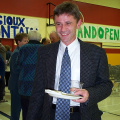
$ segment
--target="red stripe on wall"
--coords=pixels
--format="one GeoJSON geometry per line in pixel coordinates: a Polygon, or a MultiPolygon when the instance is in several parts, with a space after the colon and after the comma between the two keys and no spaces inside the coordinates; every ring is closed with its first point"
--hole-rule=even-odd
{"type": "Polygon", "coordinates": [[[107,7],[102,6],[98,5],[88,4],[89,3],[76,2],[79,6],[79,8],[83,14],[84,16],[85,22],[91,23],[102,24],[107,25],[120,26],[120,9],[118,9],[107,7]]]}
{"type": "MultiPolygon", "coordinates": [[[[67,0],[23,0],[19,1],[13,0],[12,1],[8,0],[2,0],[0,4],[0,13],[5,13],[21,15],[30,16],[39,17],[48,18],[49,13],[47,12],[49,11],[48,8],[47,3],[50,2],[56,5],[60,4],[61,3],[67,0]]],[[[90,23],[102,24],[107,25],[120,26],[120,9],[118,9],[96,5],[80,2],[76,2],[74,3],[78,4],[80,10],[83,14],[84,16],[85,22],[90,23]]],[[[53,11],[54,7],[55,6],[51,6],[51,11],[53,11]]],[[[73,0],[68,0],[71,1],[73,0]]]]}
{"type": "MultiPolygon", "coordinates": [[[[17,0],[2,0],[0,3],[0,13],[5,13],[12,14],[23,15],[28,16],[39,17],[48,18],[49,13],[48,12],[49,9],[48,8],[47,3],[52,3],[56,5],[57,5],[63,2],[64,1],[66,0],[19,0],[21,1],[17,0]]],[[[51,11],[56,7],[52,5],[51,5],[51,11]]]]}
{"type": "Polygon", "coordinates": [[[11,50],[12,52],[15,48],[14,43],[14,39],[2,38],[1,37],[1,42],[3,45],[7,45],[11,46],[11,50]]]}
{"type": "Polygon", "coordinates": [[[114,49],[108,48],[104,48],[107,54],[108,53],[120,53],[120,49],[114,49]]]}

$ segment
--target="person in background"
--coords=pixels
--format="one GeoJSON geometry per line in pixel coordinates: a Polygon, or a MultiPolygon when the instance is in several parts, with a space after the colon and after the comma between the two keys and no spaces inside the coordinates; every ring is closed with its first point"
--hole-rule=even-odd
{"type": "Polygon", "coordinates": [[[7,45],[5,45],[6,51],[6,60],[5,65],[6,63],[7,67],[5,71],[5,76],[6,82],[6,86],[8,86],[8,82],[10,74],[10,66],[9,61],[12,53],[11,50],[11,46],[7,45]]]}
{"type": "MultiPolygon", "coordinates": [[[[4,63],[6,63],[6,50],[4,46],[1,42],[1,38],[0,41],[0,55],[2,56],[4,63]]],[[[4,88],[2,87],[3,90],[3,97],[4,95],[2,102],[7,102],[7,100],[5,100],[4,96],[5,98],[5,77],[4,78],[4,82],[3,80],[1,84],[4,84],[2,85],[3,87],[4,85],[4,88]]],[[[5,71],[7,69],[7,65],[5,64],[4,64],[5,66],[5,71]]]]}
{"type": "Polygon", "coordinates": [[[102,111],[99,110],[97,103],[109,96],[111,93],[113,84],[109,79],[108,64],[106,55],[105,50],[93,44],[87,43],[82,41],[76,37],[76,32],[79,28],[81,24],[80,14],[79,9],[75,3],[71,2],[63,2],[55,7],[53,17],[57,33],[61,39],[58,42],[44,46],[38,49],[38,54],[34,84],[30,100],[28,113],[27,116],[27,120],[101,120],[102,111]],[[60,98],[60,94],[55,97],[51,97],[49,94],[45,93],[45,89],[56,90],[63,92],[67,89],[66,93],[70,94],[71,90],[75,95],[81,96],[83,97],[73,100],[68,99],[66,94],[66,99],[60,98]],[[71,88],[71,80],[77,80],[84,83],[83,89],[77,88],[71,88]],[[66,67],[65,65],[70,66],[66,67]]]}
{"type": "Polygon", "coordinates": [[[4,82],[5,68],[5,64],[3,59],[1,55],[0,56],[0,103],[4,101],[3,96],[4,96],[3,92],[4,94],[4,89],[5,85],[4,82]]]}
{"type": "Polygon", "coordinates": [[[7,45],[4,45],[4,46],[6,49],[6,60],[10,61],[9,60],[10,58],[12,53],[11,50],[11,46],[7,45]]]}
{"type": "Polygon", "coordinates": [[[0,53],[5,63],[6,57],[6,50],[2,43],[1,42],[1,38],[0,41],[0,53]]]}
{"type": "Polygon", "coordinates": [[[60,40],[60,38],[57,33],[58,32],[52,31],[49,35],[49,36],[51,43],[54,43],[60,40]]]}
{"type": "Polygon", "coordinates": [[[35,71],[37,58],[37,52],[39,47],[44,45],[40,44],[41,36],[41,34],[37,31],[31,31],[28,33],[28,37],[29,41],[28,44],[25,45],[21,47],[19,52],[18,59],[18,65],[20,69],[18,84],[18,89],[21,99],[22,112],[23,120],[26,120],[27,110],[28,112],[29,100],[31,95],[33,83],[35,75],[35,71]]]}
{"type": "Polygon", "coordinates": [[[17,45],[16,49],[14,50],[11,56],[10,63],[10,77],[8,83],[8,89],[10,90],[11,96],[11,116],[10,120],[19,120],[19,119],[21,108],[20,96],[18,92],[18,84],[19,72],[19,68],[17,66],[17,59],[20,47],[25,44],[28,43],[28,35],[25,33],[19,33],[17,34],[16,34],[15,38],[14,38],[17,45]]]}
{"type": "Polygon", "coordinates": [[[50,44],[50,40],[47,38],[43,38],[41,42],[44,46],[45,45],[50,44]]]}

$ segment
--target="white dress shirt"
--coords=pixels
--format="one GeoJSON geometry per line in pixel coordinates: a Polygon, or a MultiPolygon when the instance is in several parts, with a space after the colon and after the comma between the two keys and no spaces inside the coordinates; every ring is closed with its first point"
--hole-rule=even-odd
{"type": "MultiPolygon", "coordinates": [[[[71,63],[71,80],[76,80],[80,81],[80,44],[77,38],[76,38],[71,44],[67,46],[61,41],[59,45],[58,55],[57,56],[56,69],[55,82],[54,89],[57,90],[58,90],[59,85],[59,81],[60,77],[61,66],[63,55],[65,51],[65,48],[68,47],[68,52],[70,57],[71,63]]],[[[70,101],[70,106],[80,106],[80,103],[74,102],[71,100],[70,101]]],[[[57,98],[53,97],[53,104],[56,104],[57,98]]]]}

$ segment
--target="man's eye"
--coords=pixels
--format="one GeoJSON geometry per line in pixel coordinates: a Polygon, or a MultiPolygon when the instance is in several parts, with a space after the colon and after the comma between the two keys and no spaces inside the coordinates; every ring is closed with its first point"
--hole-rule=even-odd
{"type": "Polygon", "coordinates": [[[69,25],[72,23],[70,22],[65,23],[68,25],[69,25]]]}
{"type": "Polygon", "coordinates": [[[60,23],[56,23],[57,27],[58,26],[62,25],[60,23]]]}

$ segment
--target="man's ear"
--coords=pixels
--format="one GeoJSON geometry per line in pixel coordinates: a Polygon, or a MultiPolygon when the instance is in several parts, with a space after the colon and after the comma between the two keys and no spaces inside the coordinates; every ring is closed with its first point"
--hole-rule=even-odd
{"type": "Polygon", "coordinates": [[[18,46],[20,42],[21,41],[18,41],[18,46]]]}
{"type": "Polygon", "coordinates": [[[78,30],[81,25],[81,19],[80,19],[77,24],[77,28],[78,30]]]}
{"type": "Polygon", "coordinates": [[[20,48],[20,41],[18,41],[18,45],[20,48]]]}

